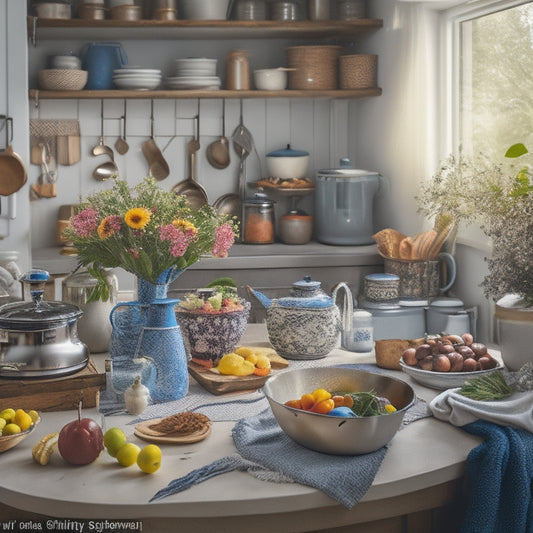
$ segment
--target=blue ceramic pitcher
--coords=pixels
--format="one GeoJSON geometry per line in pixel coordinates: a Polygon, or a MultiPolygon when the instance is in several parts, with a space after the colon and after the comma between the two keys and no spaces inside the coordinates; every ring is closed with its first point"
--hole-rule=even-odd
{"type": "Polygon", "coordinates": [[[88,80],[85,89],[92,90],[106,90],[113,89],[113,71],[127,64],[127,56],[121,44],[117,42],[92,42],[85,45],[82,50],[82,54],[84,69],[88,71],[88,80]]]}

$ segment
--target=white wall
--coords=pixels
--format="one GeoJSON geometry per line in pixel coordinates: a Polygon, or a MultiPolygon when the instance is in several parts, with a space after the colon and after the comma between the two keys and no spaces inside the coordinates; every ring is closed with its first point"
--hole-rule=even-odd
{"type": "MultiPolygon", "coordinates": [[[[27,62],[26,9],[25,3],[18,0],[0,0],[0,115],[7,115],[13,119],[13,148],[27,166],[29,160],[27,78],[25,66],[27,62]]],[[[22,270],[31,267],[30,234],[30,213],[28,197],[28,183],[14,195],[7,197],[0,196],[0,251],[19,251],[18,263],[22,270]]],[[[0,132],[0,147],[4,150],[6,133],[4,128],[0,132]]],[[[0,121],[0,129],[4,122],[0,121]]]]}

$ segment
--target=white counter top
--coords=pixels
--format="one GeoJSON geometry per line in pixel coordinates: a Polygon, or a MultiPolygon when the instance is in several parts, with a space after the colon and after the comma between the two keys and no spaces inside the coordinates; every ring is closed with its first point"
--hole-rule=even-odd
{"type": "MultiPolygon", "coordinates": [[[[56,451],[47,467],[39,466],[31,459],[31,448],[44,434],[60,430],[63,425],[75,418],[75,411],[42,414],[43,420],[30,437],[2,457],[2,474],[0,478],[0,502],[9,506],[46,515],[75,519],[137,519],[143,521],[145,531],[175,531],[175,524],[179,522],[182,532],[189,526],[198,532],[216,530],[237,532],[288,531],[307,531],[373,519],[392,513],[402,514],[401,497],[409,493],[427,489],[461,478],[468,452],[480,442],[478,438],[448,424],[430,417],[411,423],[396,434],[372,486],[361,502],[349,511],[319,491],[299,484],[278,484],[261,481],[246,473],[236,472],[221,475],[183,492],[149,504],[148,499],[174,479],[236,451],[231,436],[232,422],[215,422],[210,436],[202,442],[188,445],[162,445],[163,461],[161,469],[153,475],[145,475],[136,467],[122,468],[105,451],[94,464],[81,467],[67,466],[56,451]],[[387,497],[399,503],[382,504],[387,497]]],[[[331,364],[375,362],[373,354],[357,354],[336,349],[327,357],[331,364]]],[[[117,426],[123,428],[129,440],[141,446],[147,444],[133,435],[132,415],[105,417],[106,428],[117,426]]],[[[241,344],[251,344],[264,341],[266,333],[264,324],[250,324],[241,344]]],[[[411,383],[419,397],[429,401],[437,392],[418,385],[399,371],[397,376],[411,383]]],[[[83,415],[100,420],[100,415],[88,409],[83,415]]],[[[193,382],[190,389],[198,390],[199,385],[193,382]]]]}
{"type": "MultiPolygon", "coordinates": [[[[315,242],[311,242],[304,245],[289,245],[278,243],[262,245],[235,244],[231,249],[227,258],[203,258],[189,268],[193,270],[250,269],[304,267],[319,267],[377,265],[382,264],[382,259],[377,252],[377,247],[373,245],[355,246],[332,246],[315,242]]],[[[47,269],[51,274],[63,274],[72,271],[77,263],[76,257],[60,255],[60,247],[34,249],[32,254],[33,265],[37,268],[47,269]]]]}

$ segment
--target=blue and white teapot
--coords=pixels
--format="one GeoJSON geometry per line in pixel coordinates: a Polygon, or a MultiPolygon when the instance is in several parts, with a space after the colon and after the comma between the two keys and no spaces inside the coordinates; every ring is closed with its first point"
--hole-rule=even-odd
{"type": "MultiPolygon", "coordinates": [[[[339,344],[341,329],[341,313],[335,302],[337,288],[332,296],[328,296],[321,288],[321,283],[307,276],[293,284],[289,296],[271,300],[264,294],[247,286],[248,291],[260,301],[267,310],[266,324],[270,342],[276,351],[280,355],[289,359],[306,360],[323,358],[339,344]]],[[[342,286],[349,291],[345,284],[341,283],[337,287],[342,286]]]]}

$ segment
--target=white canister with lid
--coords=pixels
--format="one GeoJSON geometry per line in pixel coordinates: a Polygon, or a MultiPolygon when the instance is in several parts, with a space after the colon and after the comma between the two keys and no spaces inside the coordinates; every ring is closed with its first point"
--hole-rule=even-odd
{"type": "Polygon", "coordinates": [[[354,352],[371,352],[374,346],[373,323],[373,318],[370,312],[361,309],[357,309],[353,311],[352,320],[352,329],[343,331],[342,340],[342,345],[346,350],[354,352]]]}

